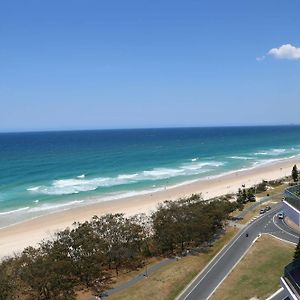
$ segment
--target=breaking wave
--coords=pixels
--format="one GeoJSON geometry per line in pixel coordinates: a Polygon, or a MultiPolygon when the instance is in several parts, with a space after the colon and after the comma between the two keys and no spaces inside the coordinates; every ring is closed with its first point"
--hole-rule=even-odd
{"type": "Polygon", "coordinates": [[[252,160],[253,158],[252,157],[240,156],[233,156],[229,157],[230,159],[243,160],[252,160]]]}
{"type": "Polygon", "coordinates": [[[28,205],[27,207],[24,207],[17,209],[9,211],[0,212],[0,215],[7,215],[14,214],[16,213],[25,211],[29,209],[28,205]]]}
{"type": "Polygon", "coordinates": [[[31,208],[27,211],[30,212],[38,212],[51,210],[55,210],[59,208],[68,208],[66,207],[77,205],[83,202],[83,200],[75,200],[77,201],[72,201],[64,203],[56,204],[42,204],[36,207],[31,208]]]}
{"type": "Polygon", "coordinates": [[[176,168],[157,168],[136,173],[119,175],[115,177],[100,177],[88,179],[85,177],[80,178],[77,176],[76,178],[55,180],[48,186],[36,186],[27,188],[28,192],[50,195],[60,195],[77,194],[81,192],[86,192],[95,190],[99,188],[130,184],[143,181],[149,181],[160,180],[182,176],[196,175],[211,171],[223,165],[223,162],[213,161],[209,161],[205,162],[193,162],[185,163],[176,168]]]}
{"type": "MultiPolygon", "coordinates": [[[[254,155],[269,155],[274,156],[282,154],[286,152],[288,150],[286,149],[270,149],[272,150],[263,151],[265,150],[254,153],[254,155]]],[[[292,148],[291,150],[293,151],[292,148]]]]}

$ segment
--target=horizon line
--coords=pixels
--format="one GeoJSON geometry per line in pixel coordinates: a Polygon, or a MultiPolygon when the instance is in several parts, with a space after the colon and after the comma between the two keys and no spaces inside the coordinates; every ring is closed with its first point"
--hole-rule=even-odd
{"type": "Polygon", "coordinates": [[[143,130],[166,129],[186,129],[209,128],[232,128],[245,127],[243,128],[252,127],[283,127],[296,126],[294,127],[300,126],[300,122],[299,124],[290,123],[292,124],[261,124],[256,125],[252,124],[246,125],[214,125],[192,126],[180,126],[150,127],[135,127],[113,128],[93,128],[87,129],[89,128],[83,129],[50,129],[24,130],[0,131],[0,134],[21,133],[39,133],[62,132],[68,132],[101,131],[111,131],[134,130],[143,130]]]}

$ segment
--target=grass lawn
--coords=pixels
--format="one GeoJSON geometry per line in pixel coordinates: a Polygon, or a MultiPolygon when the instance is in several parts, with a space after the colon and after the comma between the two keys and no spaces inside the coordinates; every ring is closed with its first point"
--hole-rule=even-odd
{"type": "Polygon", "coordinates": [[[264,235],[260,238],[259,238],[239,264],[225,280],[218,289],[211,299],[214,300],[235,300],[249,299],[253,297],[256,297],[260,299],[265,299],[280,288],[280,277],[283,273],[283,268],[291,261],[294,252],[295,246],[278,240],[269,236],[264,235]]]}
{"type": "MultiPolygon", "coordinates": [[[[112,273],[112,282],[113,282],[110,287],[113,288],[125,282],[126,282],[135,276],[139,274],[145,270],[145,268],[144,268],[133,271],[129,271],[127,272],[123,270],[121,270],[118,277],[115,276],[115,272],[113,270],[112,273]]],[[[94,295],[95,294],[91,291],[87,289],[83,289],[76,292],[76,300],[85,300],[94,295]]],[[[154,258],[150,258],[147,262],[147,266],[148,268],[164,259],[159,257],[160,258],[152,257],[154,258]]]]}
{"type": "Polygon", "coordinates": [[[237,229],[233,228],[228,228],[228,229],[224,236],[215,242],[214,246],[210,249],[208,253],[202,253],[198,255],[185,257],[162,268],[141,282],[128,289],[113,295],[109,299],[113,300],[120,299],[129,300],[141,299],[145,300],[149,299],[154,300],[170,300],[175,298],[184,288],[205,266],[228,241],[237,233],[237,229]]]}

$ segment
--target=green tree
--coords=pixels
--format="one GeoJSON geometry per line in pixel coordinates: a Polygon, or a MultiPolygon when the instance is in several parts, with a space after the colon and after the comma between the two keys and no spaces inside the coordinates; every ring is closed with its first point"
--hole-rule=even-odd
{"type": "Polygon", "coordinates": [[[51,244],[51,242],[47,242],[37,249],[29,247],[24,250],[20,259],[21,263],[20,276],[22,280],[31,290],[35,299],[44,300],[71,300],[75,299],[74,287],[75,283],[71,276],[71,267],[70,260],[66,257],[61,255],[59,248],[54,249],[51,244]]]}
{"type": "Polygon", "coordinates": [[[96,234],[100,237],[104,244],[106,259],[109,269],[115,269],[117,277],[118,276],[120,268],[125,267],[132,267],[141,265],[142,251],[142,246],[144,238],[143,231],[141,226],[124,217],[124,214],[108,214],[101,217],[94,217],[92,221],[92,225],[96,234]]]}
{"type": "Polygon", "coordinates": [[[243,204],[244,202],[244,198],[243,193],[240,187],[238,190],[237,197],[237,201],[239,204],[243,204]]]}
{"type": "Polygon", "coordinates": [[[152,214],[153,228],[153,239],[157,247],[159,253],[164,254],[176,253],[180,254],[189,248],[199,246],[206,242],[219,230],[223,227],[225,221],[228,217],[229,213],[236,209],[237,205],[226,200],[203,201],[202,199],[191,198],[181,199],[178,201],[166,201],[158,207],[157,211],[152,214]]]}
{"type": "Polygon", "coordinates": [[[237,195],[237,202],[241,204],[245,204],[247,201],[247,192],[245,188],[241,189],[239,188],[237,195]]]}
{"type": "Polygon", "coordinates": [[[87,222],[82,223],[76,223],[77,227],[71,230],[67,229],[64,231],[57,234],[57,243],[61,249],[62,252],[69,258],[71,265],[71,273],[79,282],[89,288],[91,288],[97,292],[101,292],[106,288],[107,278],[105,270],[105,264],[106,260],[105,255],[104,242],[100,237],[96,235],[92,227],[91,223],[87,222]]]}
{"type": "Polygon", "coordinates": [[[294,182],[298,182],[299,176],[299,174],[298,169],[296,165],[294,165],[292,171],[292,177],[294,181],[294,182]]]}
{"type": "Polygon", "coordinates": [[[256,192],[258,193],[263,192],[267,190],[267,186],[268,182],[264,180],[262,180],[262,182],[258,184],[257,184],[256,188],[256,192]]]}
{"type": "Polygon", "coordinates": [[[293,261],[297,260],[300,256],[300,238],[299,240],[295,250],[294,255],[293,261]]]}
{"type": "Polygon", "coordinates": [[[17,285],[18,279],[14,259],[10,258],[1,262],[0,267],[0,300],[8,300],[15,299],[14,297],[16,293],[17,289],[17,285]]]}
{"type": "Polygon", "coordinates": [[[254,188],[249,188],[247,192],[247,200],[251,202],[255,202],[256,201],[255,192],[254,188]]]}

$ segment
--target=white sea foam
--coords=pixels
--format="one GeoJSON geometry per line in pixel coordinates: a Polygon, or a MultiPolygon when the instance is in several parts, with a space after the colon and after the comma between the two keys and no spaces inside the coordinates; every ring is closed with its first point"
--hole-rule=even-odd
{"type": "Polygon", "coordinates": [[[130,179],[137,178],[139,174],[137,173],[133,173],[135,174],[128,174],[120,175],[119,174],[118,179],[122,180],[126,179],[130,179]]]}
{"type": "Polygon", "coordinates": [[[83,174],[76,177],[79,178],[81,178],[79,179],[85,178],[85,174],[83,174]]]}
{"type": "Polygon", "coordinates": [[[195,175],[207,172],[215,169],[223,165],[223,162],[215,161],[197,162],[184,163],[177,168],[157,168],[150,170],[146,170],[138,173],[128,174],[122,174],[115,177],[100,177],[88,179],[89,178],[78,178],[62,179],[53,181],[51,185],[47,186],[37,186],[26,189],[31,192],[52,195],[58,195],[77,194],[81,192],[86,192],[95,190],[99,188],[109,187],[127,184],[130,184],[143,181],[148,181],[161,180],[181,176],[195,175]]]}
{"type": "Polygon", "coordinates": [[[288,150],[286,149],[280,149],[274,148],[276,149],[266,150],[265,150],[254,153],[254,155],[267,155],[274,156],[282,154],[286,152],[288,150]]]}
{"type": "Polygon", "coordinates": [[[271,164],[276,162],[283,161],[287,159],[290,159],[288,158],[274,158],[272,159],[267,159],[256,161],[253,163],[253,167],[263,166],[264,165],[271,164]]]}
{"type": "Polygon", "coordinates": [[[222,162],[214,161],[210,161],[212,162],[201,162],[185,164],[181,166],[181,170],[183,170],[186,175],[196,175],[202,173],[207,172],[211,170],[221,166],[225,164],[222,162]]]}
{"type": "Polygon", "coordinates": [[[36,212],[47,211],[51,210],[55,210],[68,207],[70,206],[74,206],[79,204],[83,202],[83,200],[75,200],[77,201],[72,201],[64,203],[54,204],[43,204],[33,208],[31,208],[27,211],[31,213],[36,212]]]}
{"type": "Polygon", "coordinates": [[[184,175],[184,170],[182,169],[163,168],[162,168],[158,168],[148,171],[143,171],[141,174],[140,178],[146,180],[150,180],[155,179],[153,180],[164,179],[174,177],[181,175],[184,175]]]}
{"type": "Polygon", "coordinates": [[[9,211],[0,212],[0,215],[7,215],[21,212],[25,211],[29,209],[29,207],[23,207],[21,208],[9,211]]]}
{"type": "Polygon", "coordinates": [[[273,152],[276,153],[283,153],[287,150],[285,149],[273,149],[273,152]]]}
{"type": "Polygon", "coordinates": [[[33,187],[27,188],[27,191],[34,191],[32,192],[37,191],[38,191],[40,187],[38,185],[37,187],[33,187]]]}
{"type": "Polygon", "coordinates": [[[194,158],[192,158],[191,161],[194,162],[198,160],[198,157],[194,158]]]}
{"type": "Polygon", "coordinates": [[[240,156],[233,156],[229,157],[230,159],[243,160],[252,160],[253,158],[252,157],[240,156]]]}
{"type": "MultiPolygon", "coordinates": [[[[120,199],[132,197],[140,195],[145,195],[154,193],[160,191],[164,190],[164,187],[159,187],[161,188],[149,189],[150,190],[134,191],[136,190],[124,192],[112,193],[111,194],[100,198],[101,201],[108,201],[120,199]]],[[[99,202],[98,200],[97,202],[99,202]]]]}

